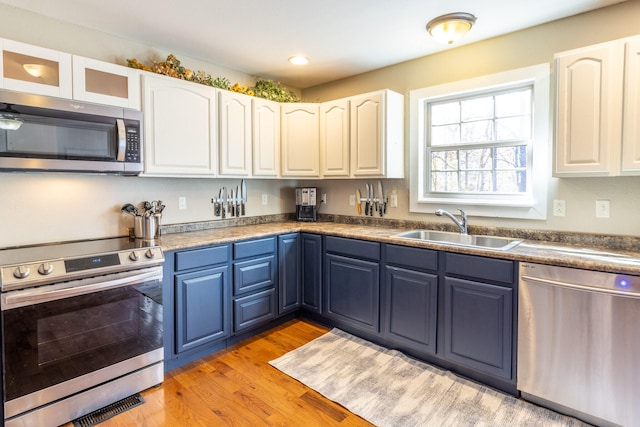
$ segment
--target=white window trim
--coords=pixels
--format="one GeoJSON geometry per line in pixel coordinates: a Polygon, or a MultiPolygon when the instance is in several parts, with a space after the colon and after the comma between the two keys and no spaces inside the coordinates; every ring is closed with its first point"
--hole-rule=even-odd
{"type": "Polygon", "coordinates": [[[532,219],[547,219],[547,192],[550,176],[551,153],[552,127],[550,85],[550,64],[546,63],[475,78],[410,91],[410,212],[432,213],[443,205],[453,205],[464,210],[469,215],[475,216],[532,219]],[[483,89],[495,89],[521,82],[533,82],[534,121],[533,125],[532,176],[530,176],[532,191],[527,197],[505,198],[501,199],[497,194],[493,200],[485,196],[432,198],[421,197],[425,192],[425,171],[426,133],[424,115],[425,100],[431,100],[483,89]]]}

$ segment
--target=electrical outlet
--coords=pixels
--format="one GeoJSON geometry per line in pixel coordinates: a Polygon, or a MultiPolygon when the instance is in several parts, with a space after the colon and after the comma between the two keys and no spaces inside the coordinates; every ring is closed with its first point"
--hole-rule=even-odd
{"type": "Polygon", "coordinates": [[[262,205],[267,205],[268,203],[268,194],[264,193],[262,195],[261,201],[262,199],[262,205]]]}
{"type": "Polygon", "coordinates": [[[349,206],[355,206],[356,202],[356,196],[354,195],[350,195],[349,198],[349,206]]]}
{"type": "Polygon", "coordinates": [[[563,217],[565,216],[565,200],[554,200],[553,203],[553,214],[554,216],[563,217]]]}
{"type": "Polygon", "coordinates": [[[398,206],[398,198],[397,194],[391,194],[390,197],[390,207],[397,208],[398,206]]]}
{"type": "Polygon", "coordinates": [[[186,197],[182,196],[178,198],[178,208],[179,210],[183,210],[187,209],[187,204],[186,197]]]}
{"type": "Polygon", "coordinates": [[[322,193],[321,196],[321,202],[322,204],[326,204],[327,202],[327,195],[326,193],[322,193]]]}
{"type": "Polygon", "coordinates": [[[596,200],[596,218],[609,218],[610,216],[610,201],[608,200],[596,200]]]}

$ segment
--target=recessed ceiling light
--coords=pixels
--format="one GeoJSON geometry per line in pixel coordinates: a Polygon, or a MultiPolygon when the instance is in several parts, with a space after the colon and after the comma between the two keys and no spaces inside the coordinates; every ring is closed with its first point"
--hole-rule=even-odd
{"type": "Polygon", "coordinates": [[[291,63],[295,65],[305,65],[309,62],[307,58],[303,56],[293,56],[288,59],[288,61],[291,63]]]}

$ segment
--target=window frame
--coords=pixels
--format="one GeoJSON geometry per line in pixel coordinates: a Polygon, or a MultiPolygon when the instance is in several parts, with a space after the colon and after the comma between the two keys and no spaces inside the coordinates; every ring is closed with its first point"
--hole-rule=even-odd
{"type": "MultiPolygon", "coordinates": [[[[550,176],[552,129],[551,103],[550,64],[546,63],[470,79],[423,88],[410,91],[410,212],[431,213],[443,205],[455,205],[470,215],[479,216],[532,219],[547,219],[547,190],[550,176]],[[532,85],[533,114],[532,135],[528,153],[531,170],[527,194],[484,194],[432,193],[425,191],[428,187],[427,169],[428,155],[427,139],[430,121],[426,114],[427,103],[451,98],[473,96],[478,94],[496,92],[504,89],[521,87],[528,84],[532,85]]],[[[463,149],[467,146],[463,144],[458,149],[463,149]]]]}

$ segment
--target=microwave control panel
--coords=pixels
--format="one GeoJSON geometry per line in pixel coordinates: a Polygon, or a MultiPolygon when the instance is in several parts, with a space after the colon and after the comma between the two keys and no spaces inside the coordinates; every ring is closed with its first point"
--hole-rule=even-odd
{"type": "Polygon", "coordinates": [[[140,142],[140,131],[138,123],[132,123],[128,122],[130,123],[126,123],[126,141],[125,162],[140,162],[140,149],[141,151],[140,142]]]}

